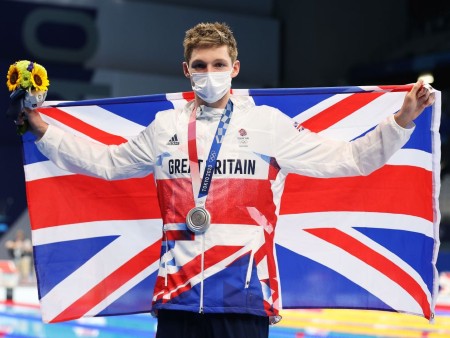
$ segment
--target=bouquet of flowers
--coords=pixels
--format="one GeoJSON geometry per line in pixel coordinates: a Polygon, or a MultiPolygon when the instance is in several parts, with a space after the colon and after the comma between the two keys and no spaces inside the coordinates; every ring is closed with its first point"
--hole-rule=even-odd
{"type": "Polygon", "coordinates": [[[10,96],[11,102],[6,114],[9,117],[14,119],[18,127],[18,132],[21,136],[27,130],[28,124],[26,120],[24,120],[24,108],[28,108],[33,109],[39,107],[44,103],[47,93],[49,85],[49,82],[46,69],[40,64],[26,60],[22,60],[10,65],[7,75],[7,83],[8,90],[12,92],[10,96]]]}

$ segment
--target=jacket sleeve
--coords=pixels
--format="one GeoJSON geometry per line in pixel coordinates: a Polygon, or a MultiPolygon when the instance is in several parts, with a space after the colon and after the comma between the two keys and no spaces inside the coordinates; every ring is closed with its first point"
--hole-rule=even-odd
{"type": "Polygon", "coordinates": [[[393,115],[382,122],[373,130],[361,137],[353,141],[344,141],[328,139],[305,129],[299,131],[294,127],[291,119],[283,114],[276,119],[277,131],[276,159],[282,170],[307,176],[320,177],[337,177],[367,175],[384,165],[394,153],[400,149],[408,140],[415,127],[413,123],[407,128],[400,127],[396,122],[393,115]]]}
{"type": "Polygon", "coordinates": [[[143,177],[153,172],[154,157],[153,136],[154,135],[154,122],[143,131],[139,135],[125,143],[118,145],[106,145],[86,140],[63,131],[55,126],[50,126],[42,138],[36,142],[37,147],[42,153],[59,167],[70,172],[111,180],[121,179],[135,177],[143,177]]]}

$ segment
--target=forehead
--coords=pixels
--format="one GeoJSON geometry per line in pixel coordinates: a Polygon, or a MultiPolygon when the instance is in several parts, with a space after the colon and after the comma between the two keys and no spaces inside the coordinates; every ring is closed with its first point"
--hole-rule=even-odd
{"type": "Polygon", "coordinates": [[[190,63],[197,61],[210,62],[216,60],[223,60],[231,62],[231,58],[229,54],[228,47],[225,45],[217,47],[198,47],[193,49],[191,56],[190,63]]]}

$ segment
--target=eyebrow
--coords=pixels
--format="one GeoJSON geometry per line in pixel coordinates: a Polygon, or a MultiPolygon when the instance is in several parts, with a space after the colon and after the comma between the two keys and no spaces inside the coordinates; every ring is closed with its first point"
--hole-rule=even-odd
{"type": "MultiPolygon", "coordinates": [[[[228,61],[224,59],[218,58],[219,59],[215,59],[211,62],[213,63],[220,62],[224,63],[228,63],[228,61]]],[[[191,64],[193,64],[197,62],[202,63],[207,63],[207,62],[201,59],[193,59],[192,61],[191,59],[191,64]]]]}

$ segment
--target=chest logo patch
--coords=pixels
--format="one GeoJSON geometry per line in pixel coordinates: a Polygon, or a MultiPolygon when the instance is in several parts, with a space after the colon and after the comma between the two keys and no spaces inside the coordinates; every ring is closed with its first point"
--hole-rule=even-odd
{"type": "Polygon", "coordinates": [[[242,128],[238,130],[239,136],[237,137],[238,141],[239,148],[240,147],[248,147],[249,137],[246,130],[242,128]]]}
{"type": "Polygon", "coordinates": [[[170,140],[168,141],[167,145],[178,145],[181,143],[178,140],[177,134],[174,134],[170,140]]]}

